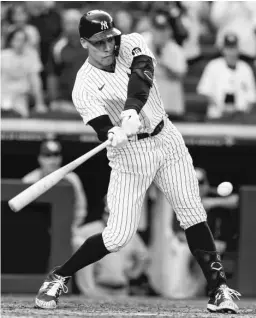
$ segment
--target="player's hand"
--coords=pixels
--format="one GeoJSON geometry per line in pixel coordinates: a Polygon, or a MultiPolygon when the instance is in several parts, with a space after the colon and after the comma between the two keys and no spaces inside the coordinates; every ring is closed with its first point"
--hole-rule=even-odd
{"type": "Polygon", "coordinates": [[[122,127],[114,126],[116,127],[111,128],[108,132],[108,139],[111,143],[111,146],[119,148],[125,146],[128,142],[127,134],[126,133],[122,127]]]}
{"type": "Polygon", "coordinates": [[[131,109],[127,110],[126,110],[121,113],[122,125],[122,127],[126,133],[128,137],[135,135],[139,132],[142,127],[142,125],[140,121],[139,116],[136,111],[137,110],[131,109]]]}

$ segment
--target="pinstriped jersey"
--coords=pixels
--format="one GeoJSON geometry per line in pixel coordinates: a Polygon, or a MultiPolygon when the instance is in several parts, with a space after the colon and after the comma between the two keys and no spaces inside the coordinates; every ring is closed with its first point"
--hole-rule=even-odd
{"type": "MultiPolygon", "coordinates": [[[[99,69],[90,64],[87,59],[78,72],[72,94],[73,101],[76,108],[82,117],[85,124],[89,121],[101,115],[109,115],[111,121],[114,126],[121,126],[121,121],[120,114],[123,110],[127,96],[127,90],[130,72],[130,68],[134,57],[141,54],[151,56],[156,66],[156,61],[154,56],[147,46],[142,36],[136,33],[126,35],[122,35],[119,54],[116,58],[116,65],[113,73],[99,69]]],[[[147,102],[143,107],[139,115],[143,128],[141,132],[151,133],[157,125],[166,115],[157,85],[154,79],[147,102]]]]}

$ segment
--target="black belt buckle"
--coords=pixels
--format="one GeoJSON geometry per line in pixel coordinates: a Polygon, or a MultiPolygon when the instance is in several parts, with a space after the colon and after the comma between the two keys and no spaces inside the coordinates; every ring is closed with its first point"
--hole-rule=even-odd
{"type": "Polygon", "coordinates": [[[160,131],[161,133],[161,131],[164,126],[164,121],[162,120],[155,128],[153,132],[151,134],[147,133],[142,133],[137,135],[138,140],[146,138],[157,135],[160,131]]]}

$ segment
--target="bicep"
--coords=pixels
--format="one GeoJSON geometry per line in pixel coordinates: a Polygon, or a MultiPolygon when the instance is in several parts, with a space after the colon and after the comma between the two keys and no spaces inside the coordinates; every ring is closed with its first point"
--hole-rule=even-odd
{"type": "Polygon", "coordinates": [[[93,119],[99,116],[106,115],[107,115],[107,113],[105,109],[103,104],[95,97],[91,94],[86,91],[83,86],[78,84],[76,88],[73,91],[72,96],[73,102],[77,110],[83,119],[84,123],[86,124],[93,119]]]}
{"type": "Polygon", "coordinates": [[[151,51],[148,47],[142,35],[141,35],[137,33],[133,33],[128,36],[127,37],[123,46],[122,47],[121,53],[126,61],[127,61],[129,65],[131,65],[134,57],[141,55],[146,55],[152,58],[155,67],[156,61],[155,57],[151,51]]]}
{"type": "Polygon", "coordinates": [[[187,69],[187,64],[186,60],[185,55],[182,48],[178,46],[177,47],[172,43],[168,46],[167,46],[166,50],[163,55],[163,58],[164,64],[172,70],[182,75],[186,73],[187,69]]]}
{"type": "Polygon", "coordinates": [[[213,80],[214,75],[212,71],[212,69],[210,65],[208,65],[204,70],[202,75],[199,81],[197,88],[197,92],[203,95],[211,95],[212,93],[213,88],[214,84],[214,78],[213,80]]]}
{"type": "Polygon", "coordinates": [[[251,102],[256,102],[256,86],[255,79],[254,75],[252,71],[249,67],[248,65],[247,75],[246,78],[248,79],[249,93],[251,96],[251,102]]]}

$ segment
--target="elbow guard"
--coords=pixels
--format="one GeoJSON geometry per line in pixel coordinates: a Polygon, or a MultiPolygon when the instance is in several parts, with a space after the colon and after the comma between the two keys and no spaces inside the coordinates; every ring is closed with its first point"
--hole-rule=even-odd
{"type": "Polygon", "coordinates": [[[147,101],[149,94],[150,89],[153,84],[154,68],[152,58],[148,56],[144,55],[139,55],[134,58],[131,67],[131,73],[128,85],[127,98],[125,105],[124,110],[131,109],[135,109],[139,113],[140,111],[147,101]]]}

